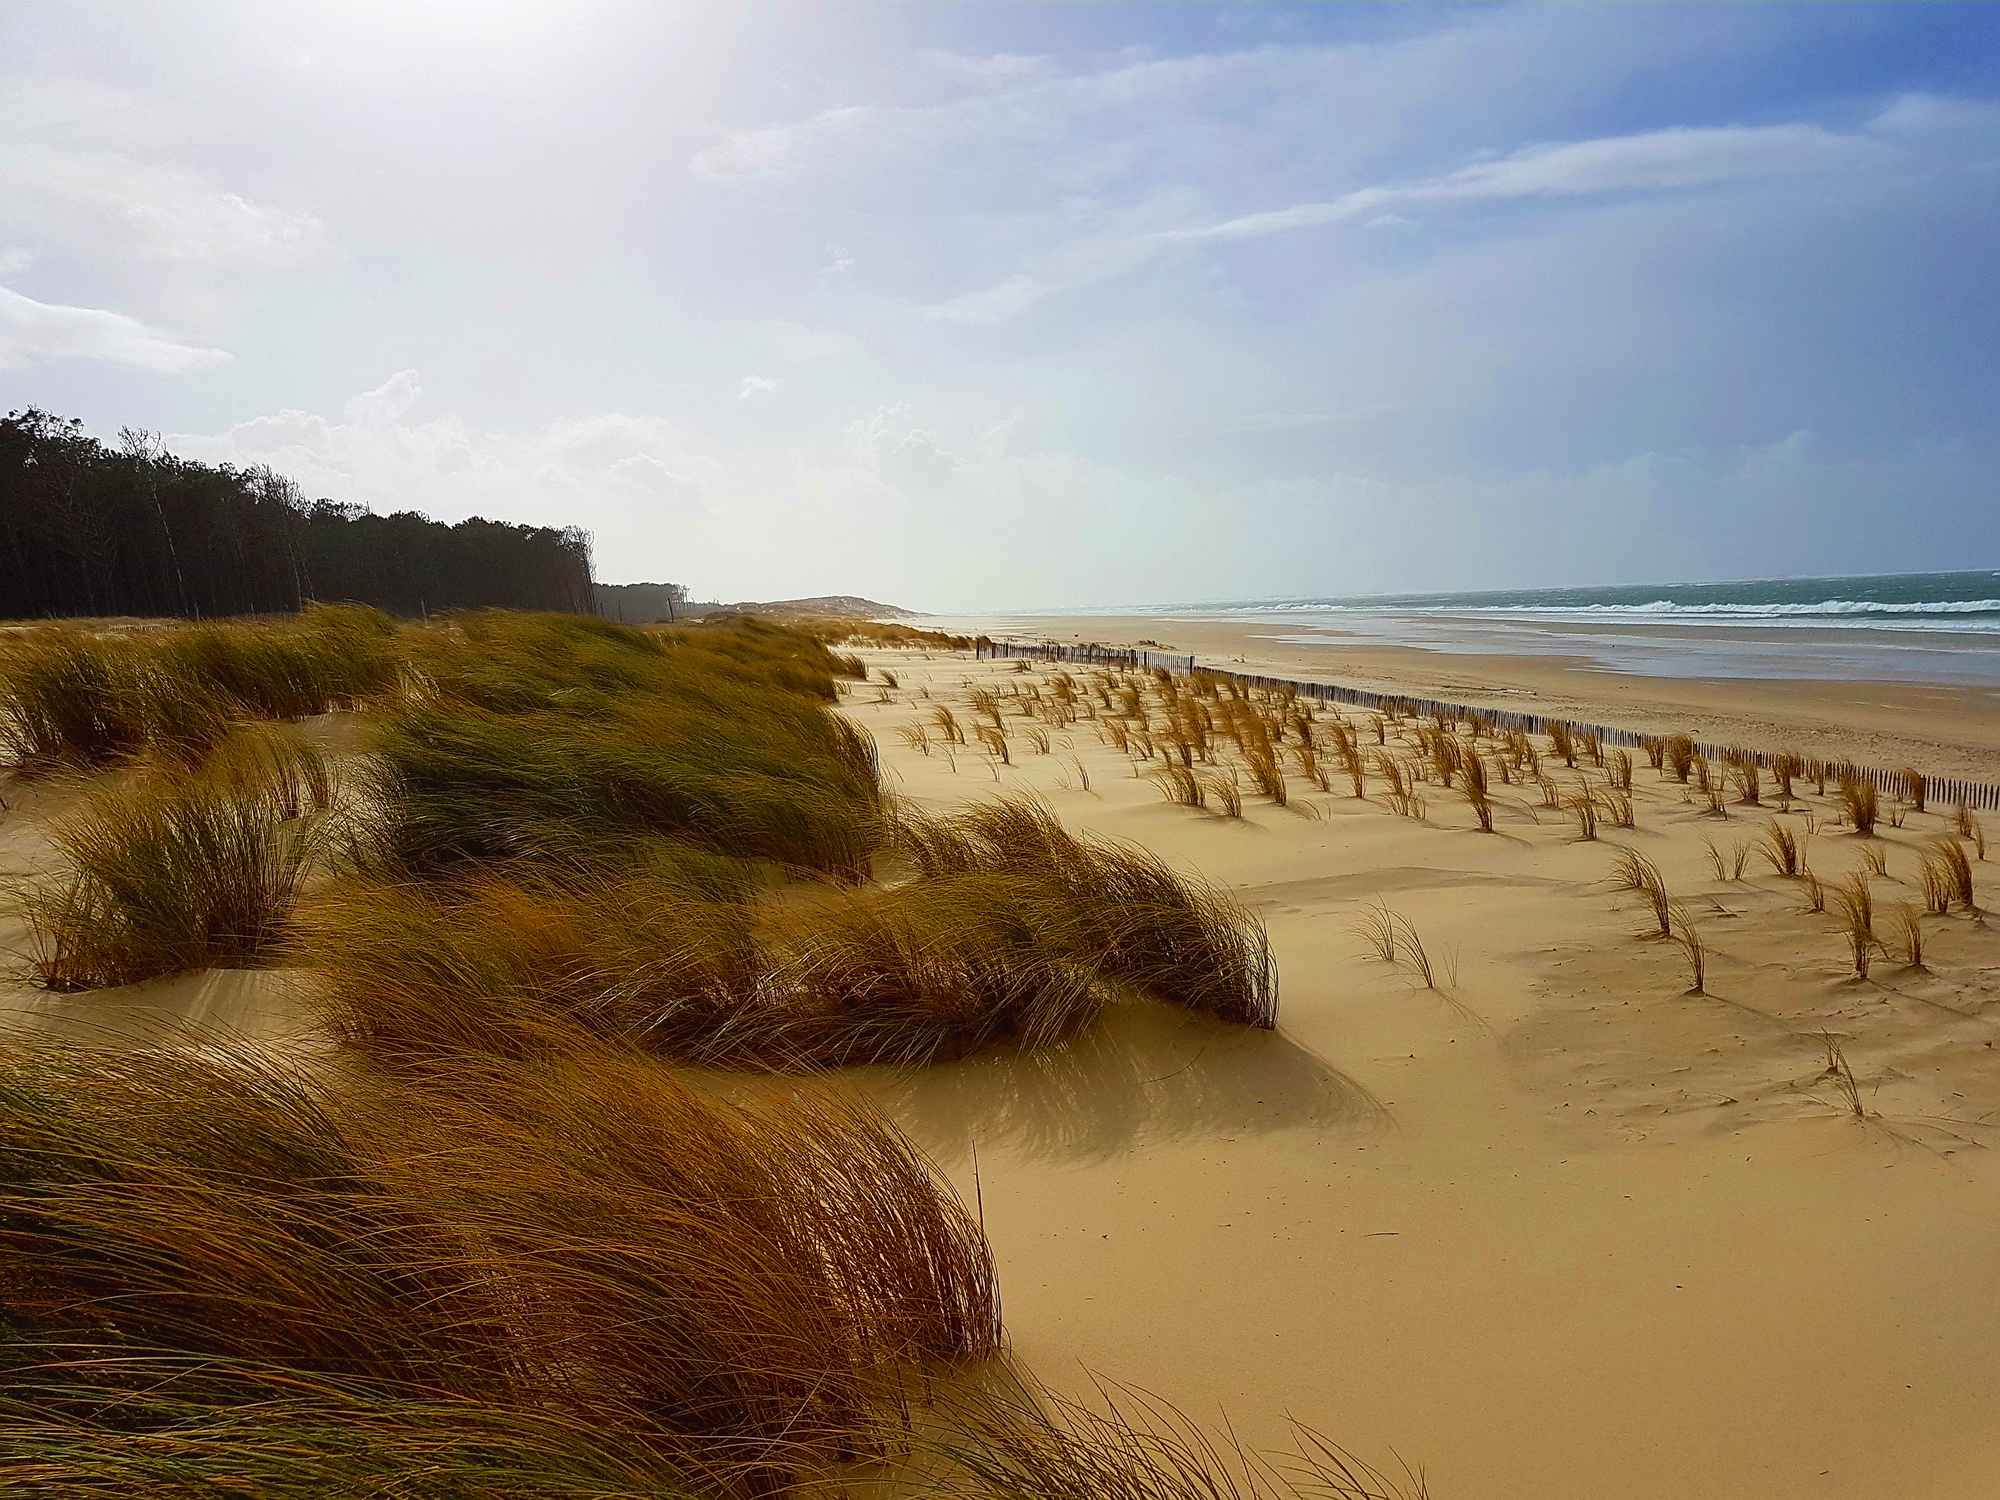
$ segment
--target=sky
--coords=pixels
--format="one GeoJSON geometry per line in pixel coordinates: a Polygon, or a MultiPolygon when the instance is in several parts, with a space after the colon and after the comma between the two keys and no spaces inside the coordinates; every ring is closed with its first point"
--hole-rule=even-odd
{"type": "Polygon", "coordinates": [[[183,456],[278,468],[314,495],[390,510],[588,527],[601,581],[672,580],[723,600],[850,593],[940,612],[2000,566],[2000,7],[741,4],[575,0],[425,0],[92,6],[15,0],[0,11],[0,403],[159,432],[183,456]]]}

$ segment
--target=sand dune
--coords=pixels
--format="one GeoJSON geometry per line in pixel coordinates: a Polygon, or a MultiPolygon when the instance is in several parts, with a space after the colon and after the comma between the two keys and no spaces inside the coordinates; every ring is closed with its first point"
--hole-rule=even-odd
{"type": "MultiPolygon", "coordinates": [[[[1241,821],[1171,806],[1084,722],[1056,733],[1045,756],[1015,733],[1008,767],[974,751],[906,748],[895,731],[972,684],[1005,685],[1006,666],[894,651],[876,658],[901,675],[891,704],[857,691],[845,710],[877,735],[890,784],[928,808],[1032,789],[1073,826],[1139,841],[1237,892],[1268,921],[1283,981],[1281,1030],[1264,1038],[1133,1012],[1065,1054],[987,1058],[871,1081],[875,1094],[979,1202],[1001,1265],[1008,1323],[1021,1354],[1058,1386],[1094,1373],[1143,1385],[1201,1416],[1223,1411],[1257,1441],[1282,1442],[1288,1413],[1336,1435],[1376,1463],[1421,1465],[1436,1496],[1986,1496],[2000,1470],[2000,1265],[1990,1253],[2000,1180],[1989,1146],[2000,1118],[1999,933],[1970,915],[1926,919],[1927,970],[1883,957],[1857,982],[1833,917],[1805,912],[1798,884],[1751,862],[1741,880],[1715,878],[1703,840],[1732,852],[1774,814],[1741,806],[1721,821],[1640,762],[1634,830],[1602,829],[1593,843],[1519,787],[1495,787],[1496,833],[1478,834],[1463,800],[1432,785],[1423,822],[1296,782],[1287,809],[1248,796],[1241,821]],[[1710,945],[1708,994],[1697,996],[1640,904],[1606,880],[1616,846],[1629,843],[1654,858],[1710,945]],[[1449,986],[1433,992],[1365,954],[1352,924],[1377,900],[1411,920],[1449,986]],[[1823,1031],[1840,1040],[1865,1112],[1857,1117],[1829,1069],[1823,1031]]],[[[1879,911],[1915,900],[1917,849],[1947,822],[1933,811],[1879,829],[1889,877],[1873,881],[1879,911]]],[[[1828,880],[1861,865],[1860,844],[1816,797],[1793,803],[1812,867],[1828,880]]]]}
{"type": "MultiPolygon", "coordinates": [[[[1120,1007],[1071,1046],[1031,1055],[989,1054],[922,1070],[855,1069],[851,1076],[942,1164],[980,1215],[998,1256],[1008,1328],[1020,1357],[1058,1389],[1102,1377],[1140,1386],[1260,1443],[1283,1444],[1295,1416],[1384,1467],[1421,1467],[1436,1497],[1989,1496],[2000,1468],[2000,1263],[1989,1249],[2000,1214],[2000,1170],[1989,1147],[2000,1124],[2000,933],[1972,913],[1925,918],[1925,968],[1884,955],[1857,981],[1836,922],[1753,857],[1730,879],[1735,846],[1781,815],[1829,884],[1880,850],[1888,874],[1872,880],[1881,926],[1916,890],[1918,852],[1949,825],[1935,809],[1858,840],[1817,796],[1717,818],[1640,761],[1633,827],[1585,840],[1530,787],[1494,785],[1495,831],[1481,834],[1459,794],[1428,785],[1424,819],[1393,816],[1372,779],[1366,800],[1293,782],[1287,808],[1247,794],[1241,820],[1174,806],[1086,721],[1051,730],[1047,754],[1009,723],[1011,766],[973,749],[910,748],[897,731],[969,691],[1052,676],[942,653],[863,652],[900,675],[887,703],[858,688],[842,709],[876,736],[891,789],[932,810],[1019,791],[1040,794],[1069,826],[1136,841],[1232,890],[1267,922],[1283,981],[1280,1029],[1262,1033],[1147,1006],[1120,1007]],[[1709,945],[1707,993],[1698,995],[1641,903],[1607,879],[1619,846],[1654,859],[1709,945]],[[1435,990],[1370,956],[1354,926],[1377,903],[1412,923],[1434,964],[1435,990]],[[1856,1092],[1829,1065],[1828,1037],[1838,1042],[1856,1092]]],[[[313,1046],[292,974],[222,971],[75,997],[10,986],[0,997],[12,1025],[149,1041],[189,1021],[281,1046],[313,1046]]],[[[0,828],[0,859],[15,876],[47,863],[43,829],[75,792],[47,783],[22,787],[0,828]]]]}

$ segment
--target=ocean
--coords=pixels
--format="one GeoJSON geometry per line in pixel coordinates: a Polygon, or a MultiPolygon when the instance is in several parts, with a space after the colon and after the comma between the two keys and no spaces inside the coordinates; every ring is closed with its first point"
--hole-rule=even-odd
{"type": "Polygon", "coordinates": [[[1569,656],[1602,670],[1648,675],[1938,682],[2000,687],[2000,570],[1481,592],[1253,600],[1170,606],[1142,611],[1271,624],[1280,639],[1297,644],[1344,642],[1406,645],[1448,653],[1569,656]]]}

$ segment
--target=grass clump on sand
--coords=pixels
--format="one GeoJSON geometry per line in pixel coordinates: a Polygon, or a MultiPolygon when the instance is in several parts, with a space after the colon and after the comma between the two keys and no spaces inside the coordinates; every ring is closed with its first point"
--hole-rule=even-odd
{"type": "Polygon", "coordinates": [[[51,841],[68,866],[60,875],[27,887],[18,901],[31,933],[30,972],[43,987],[64,992],[111,986],[208,967],[250,967],[270,961],[286,940],[301,882],[326,849],[331,791],[323,761],[302,746],[237,764],[233,780],[208,777],[107,788],[54,830],[51,841]]]}
{"type": "Polygon", "coordinates": [[[834,697],[832,654],[804,636],[749,620],[677,633],[647,633],[581,617],[470,616],[417,654],[422,689],[386,716],[371,790],[382,811],[373,836],[377,863],[400,874],[426,875],[467,861],[605,857],[648,837],[665,837],[703,849],[772,860],[806,871],[859,879],[883,833],[872,747],[861,733],[823,710],[834,697]]]}
{"type": "Polygon", "coordinates": [[[1033,803],[998,803],[949,819],[905,818],[896,841],[916,876],[893,887],[773,889],[740,862],[655,848],[653,870],[637,873],[577,867],[524,881],[493,870],[434,888],[351,883],[327,899],[304,957],[327,976],[330,1021],[341,1034],[374,1053],[406,1062],[443,1062],[466,1052],[525,1058],[564,1049],[580,1036],[615,1037],[664,1056],[716,1066],[824,1067],[856,1062],[925,1062],[1002,1042],[1033,1047],[1067,1036],[1124,992],[1258,1026],[1275,1023],[1276,980],[1261,926],[1226,898],[1178,875],[1138,849],[1075,837],[1033,803]]]}
{"type": "Polygon", "coordinates": [[[175,627],[118,636],[55,626],[28,632],[0,652],[0,749],[15,768],[31,772],[112,765],[149,749],[169,764],[196,765],[244,719],[296,719],[343,707],[390,690],[400,677],[401,650],[392,622],[370,609],[314,605],[292,621],[175,627]]]}
{"type": "Polygon", "coordinates": [[[883,1374],[900,1364],[991,1355],[1000,1338],[992,1266],[978,1229],[927,1166],[878,1118],[827,1097],[806,1093],[754,1106],[721,1103],[638,1058],[593,1053],[549,1069],[467,1070],[448,1095],[365,1081],[331,1097],[248,1056],[120,1056],[44,1048],[11,1058],[0,1074],[0,1299],[10,1347],[0,1384],[1,1474],[24,1466],[55,1494],[58,1475],[112,1462],[137,1433],[155,1432],[164,1446],[235,1429],[251,1452],[196,1455],[224,1472],[309,1434],[384,1442],[380,1463],[419,1462],[426,1447],[477,1468],[482,1439],[499,1453],[524,1442],[538,1464],[668,1468],[770,1494],[801,1470],[865,1447],[883,1417],[883,1374]],[[19,1440],[21,1426],[72,1435],[42,1448],[19,1440]]]}

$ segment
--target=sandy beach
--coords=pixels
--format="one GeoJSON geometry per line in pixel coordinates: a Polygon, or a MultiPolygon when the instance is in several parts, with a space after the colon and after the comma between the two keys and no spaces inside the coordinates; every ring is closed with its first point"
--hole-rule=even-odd
{"type": "MultiPolygon", "coordinates": [[[[1632,830],[1601,828],[1592,842],[1521,786],[1495,787],[1495,832],[1479,834],[1462,799],[1431,786],[1423,820],[1296,781],[1286,808],[1246,795],[1242,819],[1170,805],[1135,764],[1079,722],[1038,755],[1017,731],[1007,765],[974,750],[910,749],[897,731],[976,686],[1007,687],[1009,665],[887,651],[869,657],[901,675],[891,703],[852,696],[847,711],[877,737],[890,786],[928,809],[1033,791],[1074,827],[1137,841],[1236,893],[1268,923],[1284,987],[1279,1031],[1264,1035],[1134,1011],[1087,1045],[1040,1058],[991,1057],[872,1082],[878,1097],[983,1209],[1017,1351],[1050,1382],[1127,1381],[1263,1442],[1284,1442],[1290,1416],[1383,1465],[1421,1467],[1435,1496],[1986,1496],[2000,1460],[1994,1349],[2000,1342],[2000,1270],[1982,1249],[2000,1206],[2000,1170],[1988,1148],[2000,1107],[1993,1001],[2000,939],[1981,918],[1929,918],[1926,969],[1882,957],[1857,981],[1832,916],[1806,911],[1798,883],[1751,859],[1739,879],[1715,877],[1705,843],[1730,851],[1776,815],[1744,806],[1717,820],[1640,760],[1632,830]],[[1707,994],[1697,995],[1638,901],[1606,878],[1620,845],[1649,854],[1709,944],[1707,994]],[[1439,973],[1434,991],[1370,956],[1354,925],[1378,902],[1412,922],[1439,973]],[[1822,1034],[1838,1039],[1859,1091],[1859,1115],[1844,1098],[1822,1034]]],[[[1861,866],[1864,842],[1886,852],[1877,908],[1913,900],[1918,850],[1947,820],[1915,812],[1866,842],[1835,826],[1822,798],[1804,797],[1784,816],[1827,883],[1861,866]]],[[[1135,621],[1066,621],[1098,639],[1145,636],[1250,665],[1301,663],[1244,635],[1135,621]]],[[[1450,660],[1403,687],[1466,692],[1569,680],[1450,660]]],[[[1797,694],[1781,732],[1864,736],[1867,718],[1797,694]]],[[[1755,729],[1752,700],[1697,689],[1705,713],[1755,729]]],[[[1631,700],[1665,716],[1685,700],[1644,682],[1631,700]]],[[[1346,660],[1388,678],[1394,657],[1346,660]]]]}
{"type": "Polygon", "coordinates": [[[1303,645],[1295,628],[1211,617],[1127,615],[993,615],[941,617],[927,626],[999,638],[1132,645],[1146,640],[1214,665],[1499,708],[1521,709],[1661,734],[1684,732],[1714,743],[1741,743],[1887,767],[1914,764],[1926,773],[2000,782],[2000,692],[1985,686],[1897,681],[1667,677],[1604,670],[1580,650],[1576,656],[1462,652],[1380,644],[1328,634],[1303,645]]]}

